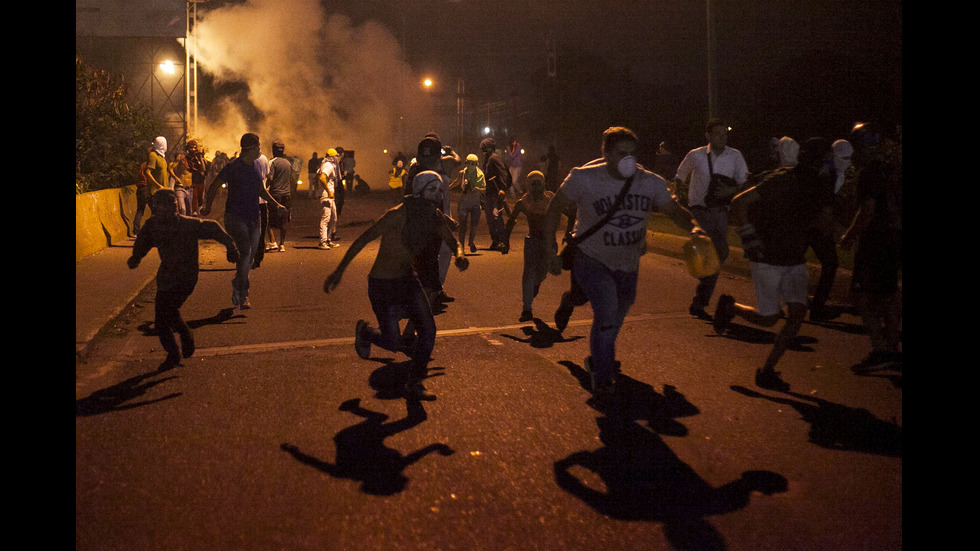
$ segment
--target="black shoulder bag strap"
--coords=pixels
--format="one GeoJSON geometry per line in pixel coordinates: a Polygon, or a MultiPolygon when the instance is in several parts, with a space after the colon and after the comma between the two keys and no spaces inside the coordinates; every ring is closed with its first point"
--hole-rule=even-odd
{"type": "Polygon", "coordinates": [[[630,176],[625,182],[616,199],[614,204],[605,217],[580,235],[570,238],[568,244],[575,245],[582,242],[611,220],[616,211],[619,209],[633,181],[634,176],[630,176]]]}

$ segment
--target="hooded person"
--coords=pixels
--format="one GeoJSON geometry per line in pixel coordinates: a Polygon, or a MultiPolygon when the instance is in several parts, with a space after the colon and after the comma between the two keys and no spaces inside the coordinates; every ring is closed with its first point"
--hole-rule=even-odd
{"type": "MultiPolygon", "coordinates": [[[[418,144],[415,162],[409,170],[407,195],[418,197],[414,189],[416,182],[424,181],[433,185],[438,184],[442,195],[438,206],[442,214],[448,217],[450,210],[449,178],[443,173],[443,146],[436,133],[428,133],[418,144]],[[424,172],[429,172],[435,176],[428,175],[419,181],[418,176],[424,172]]],[[[434,304],[452,302],[454,299],[445,293],[443,287],[451,263],[452,251],[441,244],[438,238],[431,238],[431,249],[421,254],[418,260],[418,271],[421,282],[434,304]]],[[[454,229],[456,222],[449,219],[454,229]]]]}
{"type": "Polygon", "coordinates": [[[799,145],[795,140],[787,136],[783,136],[779,141],[777,145],[777,151],[779,159],[779,167],[789,167],[794,166],[798,163],[799,145]]]}
{"type": "Polygon", "coordinates": [[[343,272],[359,252],[374,239],[381,238],[377,255],[368,277],[368,296],[378,322],[378,329],[373,328],[364,320],[358,320],[355,330],[355,351],[361,359],[369,359],[372,344],[393,352],[402,352],[411,358],[405,392],[409,399],[434,400],[435,396],[428,393],[422,383],[427,374],[427,367],[435,342],[436,327],[430,303],[415,271],[419,255],[430,249],[430,240],[436,236],[452,248],[458,269],[465,270],[468,264],[461,247],[449,228],[439,207],[442,201],[441,176],[433,171],[421,171],[413,183],[413,195],[404,197],[403,202],[387,211],[351,244],[340,263],[324,282],[324,292],[329,293],[339,285],[343,272]],[[400,330],[400,321],[406,317],[409,321],[404,333],[400,330]]]}
{"type": "MultiPolygon", "coordinates": [[[[147,154],[147,164],[144,170],[147,180],[147,185],[151,196],[161,189],[169,188],[169,167],[166,160],[167,142],[166,138],[162,136],[158,136],[154,140],[147,154]]],[[[153,206],[151,201],[150,208],[152,213],[153,206]]]]}

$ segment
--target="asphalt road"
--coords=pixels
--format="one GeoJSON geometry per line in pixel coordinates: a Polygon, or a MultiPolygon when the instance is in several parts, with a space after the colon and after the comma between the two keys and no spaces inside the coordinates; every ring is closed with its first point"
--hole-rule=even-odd
{"type": "MultiPolygon", "coordinates": [[[[546,279],[536,300],[535,322],[519,323],[522,235],[515,235],[509,256],[480,249],[464,273],[452,268],[445,287],[457,299],[436,317],[439,332],[426,386],[439,397],[435,402],[406,402],[398,393],[406,358],[376,348],[368,361],[359,359],[353,350],[353,328],[358,318],[374,321],[366,294],[366,276],[378,244],[372,244],[355,260],[335,293],[323,294],[321,284],[363,225],[342,227],[342,249],[317,250],[315,205],[301,198],[286,253],[268,253],[262,267],[252,272],[251,310],[230,309],[232,268],[215,242],[203,245],[201,282],[181,311],[195,330],[198,352],[176,369],[157,371],[164,356],[152,327],[153,285],[141,294],[76,367],[76,550],[119,550],[568,549],[894,550],[902,548],[902,385],[899,371],[857,376],[850,370],[869,350],[856,316],[846,314],[831,324],[804,324],[799,343],[778,366],[792,390],[782,393],[755,388],[752,375],[768,353],[775,332],[737,325],[723,337],[685,312],[695,284],[679,260],[652,254],[643,257],[638,297],[617,341],[623,368],[622,397],[614,407],[594,403],[583,385],[591,309],[579,308],[561,339],[548,326],[568,275],[546,279]]],[[[752,304],[751,281],[725,274],[717,289],[752,304]]],[[[490,244],[483,221],[478,245],[490,244]]]]}

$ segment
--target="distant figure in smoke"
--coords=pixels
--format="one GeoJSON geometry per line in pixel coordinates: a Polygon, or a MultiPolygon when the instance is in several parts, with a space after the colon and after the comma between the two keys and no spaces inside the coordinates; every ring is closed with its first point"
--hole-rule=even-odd
{"type": "Polygon", "coordinates": [[[199,215],[200,208],[203,204],[205,187],[205,181],[208,165],[204,155],[205,151],[198,141],[193,139],[188,141],[185,153],[185,158],[188,164],[191,174],[192,202],[191,200],[192,209],[191,213],[196,216],[199,215]]]}
{"type": "Polygon", "coordinates": [[[317,183],[317,173],[321,164],[322,160],[317,157],[317,153],[313,152],[312,156],[307,165],[308,171],[308,194],[310,198],[314,198],[318,196],[316,193],[317,183]]]}
{"type": "Polygon", "coordinates": [[[285,144],[279,140],[275,140],[272,145],[273,158],[270,164],[269,189],[270,194],[278,203],[283,205],[286,209],[270,211],[270,236],[273,229],[279,229],[279,238],[277,243],[273,237],[269,250],[277,250],[285,253],[285,244],[286,234],[290,217],[290,212],[292,200],[291,192],[292,174],[292,163],[284,156],[285,144]]]}
{"type": "Polygon", "coordinates": [[[340,165],[342,179],[346,187],[346,191],[350,192],[354,192],[355,172],[356,163],[355,156],[355,152],[352,150],[342,150],[342,148],[337,149],[343,154],[340,165]]]}
{"type": "MultiPolygon", "coordinates": [[[[335,188],[335,201],[337,208],[338,221],[342,213],[346,198],[347,191],[344,180],[344,175],[342,166],[346,151],[343,148],[338,146],[335,150],[336,154],[334,161],[337,168],[338,179],[335,188]]],[[[335,231],[331,238],[332,241],[336,241],[340,237],[335,231]]]]}
{"type": "Polygon", "coordinates": [[[183,358],[189,358],[195,352],[195,341],[191,330],[181,317],[179,309],[190,296],[198,281],[199,265],[199,239],[212,239],[226,246],[228,262],[238,262],[240,256],[234,240],[216,221],[203,220],[179,215],[176,194],[171,190],[159,190],[151,199],[153,203],[152,216],[148,219],[134,242],[132,254],[127,263],[131,269],[135,269],[143,258],[153,247],[157,248],[161,260],[156,279],[157,288],[155,300],[155,328],[162,346],[167,353],[167,357],[160,369],[178,366],[182,352],[183,358]],[[181,342],[179,349],[174,336],[175,332],[179,334],[181,342]]]}
{"type": "Polygon", "coordinates": [[[412,360],[405,396],[414,399],[434,400],[435,396],[426,392],[422,382],[427,374],[427,368],[434,345],[436,332],[435,320],[429,302],[414,270],[418,255],[428,249],[433,236],[438,236],[454,250],[457,268],[461,271],[469,266],[461,246],[453,235],[440,208],[443,202],[442,178],[432,170],[419,173],[413,187],[414,195],[405,198],[404,202],[390,209],[352,243],[340,263],[324,282],[324,292],[328,293],[337,287],[347,266],[367,244],[380,237],[380,247],[368,279],[368,295],[380,329],[371,328],[365,320],[358,321],[355,331],[355,350],[360,358],[368,359],[372,343],[390,351],[406,353],[412,360]],[[412,329],[403,337],[398,323],[407,315],[412,329]]]}
{"type": "Polygon", "coordinates": [[[232,281],[232,303],[243,310],[252,307],[249,298],[249,272],[258,249],[262,244],[261,224],[258,199],[261,197],[278,209],[285,209],[269,193],[254,167],[254,162],[260,157],[260,146],[259,137],[252,133],[245,133],[240,140],[241,152],[235,160],[228,163],[217,176],[209,188],[201,216],[206,216],[210,213],[215,196],[223,185],[227,185],[227,196],[224,217],[226,230],[233,237],[241,255],[236,264],[236,274],[232,281]]]}
{"type": "Polygon", "coordinates": [[[319,201],[321,208],[321,216],[319,230],[320,238],[319,249],[324,250],[340,246],[334,241],[338,219],[338,215],[335,197],[337,186],[341,185],[339,170],[337,163],[337,151],[331,148],[327,152],[318,170],[316,177],[320,191],[319,201]]]}
{"type": "Polygon", "coordinates": [[[388,174],[389,180],[389,187],[392,191],[395,203],[400,203],[404,195],[404,189],[406,186],[408,174],[402,161],[398,160],[388,174]]]}

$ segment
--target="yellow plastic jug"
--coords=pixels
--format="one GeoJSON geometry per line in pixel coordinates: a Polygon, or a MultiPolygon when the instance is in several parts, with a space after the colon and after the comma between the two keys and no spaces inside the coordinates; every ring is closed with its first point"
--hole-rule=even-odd
{"type": "Polygon", "coordinates": [[[720,261],[716,250],[710,238],[704,235],[695,235],[683,245],[683,255],[687,265],[689,273],[694,277],[698,279],[716,274],[720,269],[720,261]]]}

